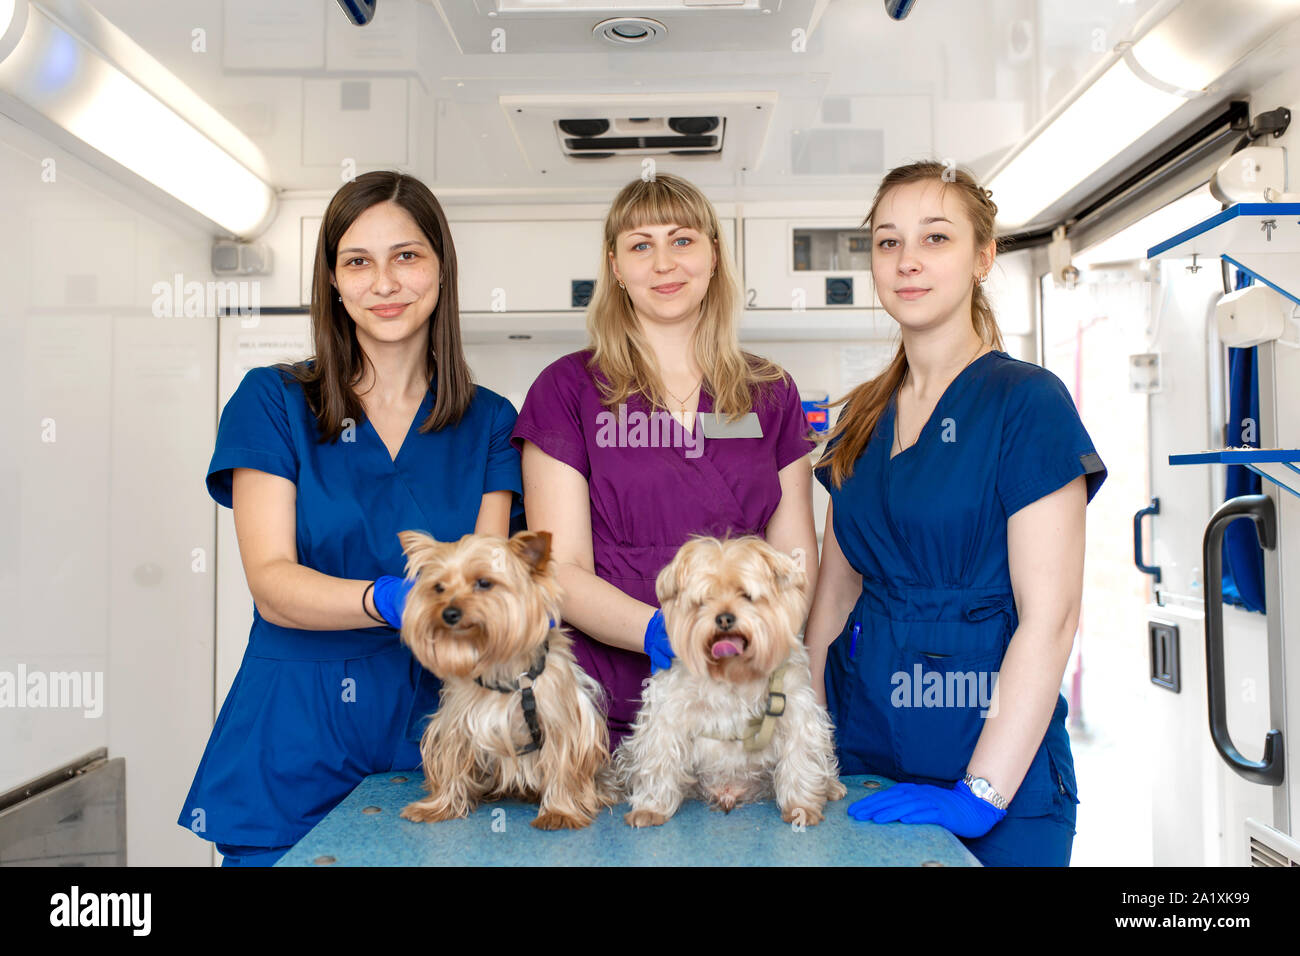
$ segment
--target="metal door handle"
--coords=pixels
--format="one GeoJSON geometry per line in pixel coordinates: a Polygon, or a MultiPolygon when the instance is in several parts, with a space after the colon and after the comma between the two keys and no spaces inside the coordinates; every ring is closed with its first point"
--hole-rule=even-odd
{"type": "Polygon", "coordinates": [[[1203,565],[1206,570],[1205,582],[1206,606],[1205,627],[1208,705],[1211,737],[1220,755],[1237,774],[1252,782],[1276,786],[1282,783],[1284,775],[1283,733],[1275,728],[1266,732],[1262,761],[1247,760],[1237,749],[1231,739],[1227,724],[1225,682],[1223,654],[1222,543],[1227,524],[1243,516],[1252,520],[1261,546],[1268,551],[1276,547],[1277,528],[1274,502],[1269,496],[1260,494],[1235,497],[1224,503],[1209,520],[1203,539],[1203,565]]]}
{"type": "Polygon", "coordinates": [[[1157,566],[1148,566],[1144,561],[1142,546],[1141,519],[1147,515],[1158,515],[1160,511],[1158,497],[1152,497],[1151,505],[1136,512],[1133,519],[1134,537],[1134,558],[1136,567],[1144,573],[1152,575],[1156,584],[1161,583],[1161,569],[1157,566]]]}

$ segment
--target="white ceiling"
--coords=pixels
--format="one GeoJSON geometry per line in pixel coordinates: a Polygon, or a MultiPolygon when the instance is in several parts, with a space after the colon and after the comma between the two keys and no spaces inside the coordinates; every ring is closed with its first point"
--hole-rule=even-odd
{"type": "MultiPolygon", "coordinates": [[[[859,190],[867,200],[882,170],[919,157],[953,158],[982,174],[1122,39],[1159,0],[919,0],[906,21],[890,21],[879,0],[764,0],[761,10],[663,15],[671,42],[622,49],[591,37],[591,27],[609,14],[578,10],[550,22],[489,15],[495,0],[379,0],[377,22],[361,29],[348,23],[334,0],[172,0],[164,5],[126,0],[95,0],[95,7],[253,139],[265,153],[277,189],[334,190],[349,159],[357,168],[399,167],[419,175],[443,196],[508,201],[529,197],[578,201],[607,201],[611,188],[637,176],[639,164],[542,163],[523,148],[498,98],[513,95],[763,93],[777,97],[759,162],[682,165],[717,200],[842,198],[859,190]],[[802,50],[790,24],[808,33],[802,50]]],[[[1196,102],[1189,111],[1205,112],[1228,93],[1196,102]]],[[[1190,120],[1181,110],[1168,123],[1175,130],[1190,120]]]]}

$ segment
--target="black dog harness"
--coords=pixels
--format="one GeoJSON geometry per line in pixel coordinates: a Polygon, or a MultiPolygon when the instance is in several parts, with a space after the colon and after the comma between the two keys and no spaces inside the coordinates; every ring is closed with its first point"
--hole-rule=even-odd
{"type": "Polygon", "coordinates": [[[525,721],[531,737],[531,743],[516,751],[516,756],[521,756],[539,750],[543,742],[543,737],[536,710],[536,703],[533,690],[535,679],[544,671],[549,645],[549,638],[544,644],[539,662],[526,672],[522,673],[513,685],[486,684],[480,677],[474,678],[479,685],[492,690],[509,694],[519,691],[521,695],[521,705],[525,721]]]}

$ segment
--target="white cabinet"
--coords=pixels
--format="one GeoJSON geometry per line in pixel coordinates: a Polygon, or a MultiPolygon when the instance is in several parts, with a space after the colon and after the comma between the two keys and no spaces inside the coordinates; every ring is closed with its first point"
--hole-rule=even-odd
{"type": "Polygon", "coordinates": [[[773,309],[799,311],[806,309],[862,309],[879,307],[872,285],[870,266],[870,237],[859,221],[846,219],[745,218],[744,223],[744,247],[745,305],[746,309],[773,309]]]}
{"type": "Polygon", "coordinates": [[[460,308],[462,312],[515,312],[570,311],[573,307],[573,282],[597,279],[602,247],[602,222],[586,220],[534,221],[462,221],[450,223],[458,260],[460,308]]]}

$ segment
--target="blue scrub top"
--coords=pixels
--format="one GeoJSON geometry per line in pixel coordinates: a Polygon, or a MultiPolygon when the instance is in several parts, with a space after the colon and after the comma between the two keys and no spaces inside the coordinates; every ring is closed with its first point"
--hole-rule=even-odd
{"type": "MultiPolygon", "coordinates": [[[[982,727],[997,670],[1018,623],[1008,563],[1007,520],[1015,512],[1084,474],[1090,502],[1107,475],[1064,384],[1050,371],[995,351],[979,356],[949,384],[915,443],[891,459],[896,405],[892,396],[851,475],[838,490],[831,484],[829,467],[814,472],[831,494],[835,537],[849,564],[863,576],[862,594],[828,653],[825,685],[843,773],[878,773],[898,780],[949,786],[963,776],[982,727]]],[[[1066,700],[1060,696],[1044,740],[1008,810],[1009,817],[1049,814],[1060,797],[1078,803],[1066,725],[1066,700]]]]}
{"type": "MultiPolygon", "coordinates": [[[[426,717],[437,708],[438,680],[423,669],[390,626],[320,632],[282,627],[264,620],[254,605],[254,620],[241,666],[222,707],[177,823],[214,842],[259,847],[292,845],[370,773],[419,767],[418,741],[426,717]]],[[[418,430],[435,403],[433,387],[426,394],[395,460],[367,419],[331,443],[318,443],[316,423],[301,386],[286,372],[267,366],[250,370],[223,410],[207,479],[208,491],[219,504],[230,507],[232,470],[242,466],[285,477],[296,484],[296,538],[298,563],[334,577],[367,580],[406,573],[399,531],[420,529],[445,542],[473,532],[483,494],[503,489],[513,492],[511,529],[523,526],[521,459],[509,441],[517,413],[505,398],[479,385],[460,423],[422,434],[418,430]]]]}

